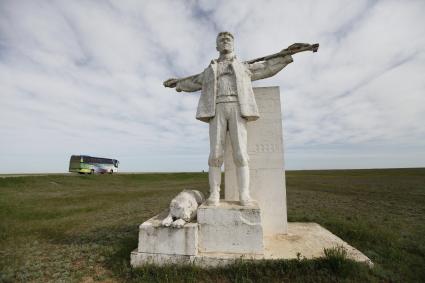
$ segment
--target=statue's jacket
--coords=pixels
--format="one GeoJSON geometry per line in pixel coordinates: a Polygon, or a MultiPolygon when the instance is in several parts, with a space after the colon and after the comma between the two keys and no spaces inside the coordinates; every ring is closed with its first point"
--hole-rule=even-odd
{"type": "MultiPolygon", "coordinates": [[[[232,61],[231,66],[236,77],[236,83],[238,100],[241,116],[250,121],[256,121],[259,117],[259,113],[252,87],[252,81],[270,77],[276,74],[287,65],[293,61],[292,56],[286,56],[271,59],[266,61],[256,62],[252,64],[245,62],[241,62],[235,57],[232,61]]],[[[192,92],[201,90],[201,95],[199,101],[196,115],[196,119],[207,122],[215,116],[216,101],[217,93],[217,61],[215,58],[206,69],[201,73],[184,79],[179,81],[176,87],[178,91],[192,92]]]]}

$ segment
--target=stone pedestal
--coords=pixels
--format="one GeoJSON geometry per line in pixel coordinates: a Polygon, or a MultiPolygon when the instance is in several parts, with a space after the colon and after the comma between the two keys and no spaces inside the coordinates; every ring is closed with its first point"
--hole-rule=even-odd
{"type": "Polygon", "coordinates": [[[315,223],[289,223],[288,234],[284,235],[282,234],[264,237],[264,253],[261,255],[253,255],[234,253],[204,253],[199,250],[197,255],[181,255],[149,253],[140,252],[136,250],[131,253],[131,266],[136,267],[151,263],[159,265],[176,264],[194,264],[198,266],[205,267],[221,266],[231,264],[240,259],[249,260],[274,259],[295,259],[299,256],[311,259],[324,256],[324,248],[344,247],[347,252],[347,257],[355,261],[362,262],[372,266],[373,264],[368,257],[348,244],[344,241],[321,226],[315,223]]]}
{"type": "Polygon", "coordinates": [[[231,202],[221,201],[220,205],[215,207],[204,204],[198,208],[199,242],[199,251],[205,253],[236,253],[249,255],[262,254],[264,250],[263,243],[263,235],[260,211],[258,204],[248,207],[240,206],[238,202],[231,202]]]}
{"type": "MultiPolygon", "coordinates": [[[[257,200],[262,213],[263,229],[265,235],[287,234],[287,217],[285,176],[283,154],[282,118],[279,87],[261,87],[253,89],[260,114],[260,118],[256,121],[248,123],[248,152],[250,159],[249,163],[250,169],[250,189],[252,197],[257,200]]],[[[232,201],[239,200],[239,195],[237,187],[236,172],[232,156],[232,151],[229,137],[227,137],[226,151],[224,164],[225,168],[225,199],[232,201]]]]}
{"type": "Polygon", "coordinates": [[[168,214],[168,210],[165,211],[148,220],[139,226],[139,237],[138,252],[143,253],[154,254],[189,255],[196,255],[198,252],[198,227],[197,223],[187,223],[184,227],[179,229],[161,226],[161,222],[168,214]]]}

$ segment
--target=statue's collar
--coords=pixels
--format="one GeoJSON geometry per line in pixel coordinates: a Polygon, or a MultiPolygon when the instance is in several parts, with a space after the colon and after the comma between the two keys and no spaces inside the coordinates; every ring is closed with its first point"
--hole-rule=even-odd
{"type": "Polygon", "coordinates": [[[232,62],[237,59],[236,55],[232,54],[230,55],[232,56],[221,56],[217,59],[213,59],[211,62],[211,64],[215,64],[219,62],[226,61],[232,62]]]}

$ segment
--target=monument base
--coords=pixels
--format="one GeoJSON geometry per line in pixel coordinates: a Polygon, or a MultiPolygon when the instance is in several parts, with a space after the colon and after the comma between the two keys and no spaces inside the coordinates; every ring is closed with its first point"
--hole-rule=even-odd
{"type": "Polygon", "coordinates": [[[163,227],[161,224],[162,220],[168,215],[168,210],[164,210],[164,211],[141,224],[139,227],[139,237],[138,252],[152,254],[163,254],[186,255],[196,255],[198,252],[198,223],[187,223],[180,229],[168,227],[163,227]]]}
{"type": "Polygon", "coordinates": [[[250,206],[241,206],[239,202],[225,201],[221,201],[218,206],[210,206],[203,204],[198,208],[197,219],[199,230],[199,252],[210,253],[226,253],[244,255],[261,255],[264,253],[263,240],[263,234],[261,217],[261,213],[257,203],[255,202],[250,206]]]}
{"type": "Polygon", "coordinates": [[[371,266],[373,265],[369,258],[359,251],[323,227],[315,223],[288,223],[288,234],[281,234],[264,237],[264,254],[260,255],[242,255],[239,253],[211,253],[199,252],[195,255],[160,254],[140,252],[136,249],[131,254],[131,264],[134,268],[148,263],[160,265],[175,264],[194,264],[201,267],[206,267],[223,266],[234,262],[241,259],[245,260],[282,259],[296,259],[299,255],[308,259],[316,258],[324,256],[324,249],[332,248],[340,246],[344,247],[347,251],[347,257],[352,260],[365,263],[371,266]]]}

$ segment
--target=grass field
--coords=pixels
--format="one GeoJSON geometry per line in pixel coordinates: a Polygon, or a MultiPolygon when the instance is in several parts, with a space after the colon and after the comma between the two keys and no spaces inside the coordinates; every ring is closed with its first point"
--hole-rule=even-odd
{"type": "Polygon", "coordinates": [[[185,188],[193,188],[207,192],[207,173],[109,175],[93,176],[74,175],[31,176],[7,178],[0,178],[0,281],[9,282],[47,281],[56,282],[120,282],[124,281],[137,282],[326,282],[425,282],[425,169],[391,169],[385,170],[294,171],[287,173],[288,214],[289,221],[317,222],[366,254],[375,264],[374,269],[346,260],[341,253],[330,252],[327,258],[315,260],[265,261],[254,264],[240,261],[229,267],[209,270],[188,266],[170,266],[162,268],[150,266],[135,270],[129,267],[129,253],[137,247],[138,225],[167,207],[172,197],[185,188]]]}

